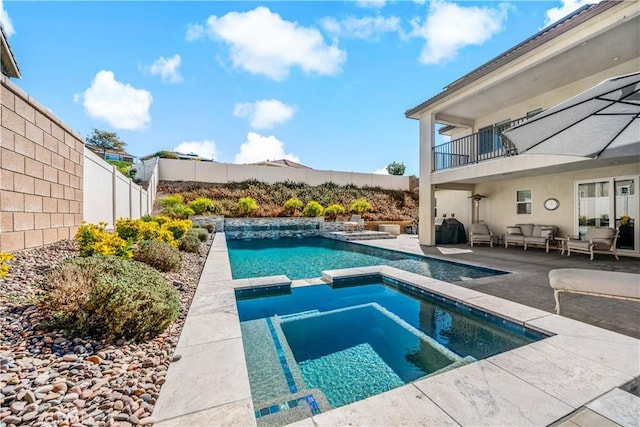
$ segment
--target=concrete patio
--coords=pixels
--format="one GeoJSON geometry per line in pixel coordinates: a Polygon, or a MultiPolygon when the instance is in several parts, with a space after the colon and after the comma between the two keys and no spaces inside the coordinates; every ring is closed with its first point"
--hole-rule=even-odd
{"type": "MultiPolygon", "coordinates": [[[[379,274],[420,288],[552,335],[548,338],[439,375],[420,380],[378,395],[296,422],[295,426],[346,425],[539,425],[587,426],[592,425],[637,426],[640,400],[636,395],[640,376],[639,304],[593,297],[563,296],[562,316],[553,315],[554,300],[547,276],[549,270],[562,267],[591,268],[633,272],[640,271],[638,259],[609,260],[601,256],[591,263],[585,255],[568,257],[555,253],[517,248],[453,246],[445,247],[446,256],[436,247],[420,247],[416,237],[404,235],[396,240],[369,241],[361,243],[507,270],[512,274],[460,282],[452,284],[389,267],[366,267],[325,272],[325,281],[347,276],[379,274]]],[[[235,298],[235,289],[284,284],[285,277],[232,280],[224,234],[217,233],[175,352],[182,358],[171,365],[153,414],[158,426],[256,425],[235,298]]],[[[294,281],[293,286],[311,285],[321,281],[294,281]]]]}

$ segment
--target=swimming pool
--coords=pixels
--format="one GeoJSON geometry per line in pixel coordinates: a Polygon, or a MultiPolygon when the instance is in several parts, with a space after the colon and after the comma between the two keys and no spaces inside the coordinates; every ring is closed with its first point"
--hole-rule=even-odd
{"type": "Polygon", "coordinates": [[[393,280],[379,279],[374,282],[352,283],[338,286],[320,285],[291,288],[287,294],[253,298],[251,292],[236,291],[237,303],[254,407],[259,424],[276,425],[279,419],[284,424],[357,401],[432,375],[542,339],[545,335],[443,298],[436,299],[425,295],[417,287],[393,280]]]}
{"type": "Polygon", "coordinates": [[[449,282],[453,282],[503,274],[507,272],[486,268],[473,266],[432,258],[319,237],[312,238],[296,238],[245,240],[228,240],[227,244],[233,279],[270,276],[275,275],[285,275],[293,280],[320,277],[322,271],[346,268],[376,265],[386,265],[449,282]]]}

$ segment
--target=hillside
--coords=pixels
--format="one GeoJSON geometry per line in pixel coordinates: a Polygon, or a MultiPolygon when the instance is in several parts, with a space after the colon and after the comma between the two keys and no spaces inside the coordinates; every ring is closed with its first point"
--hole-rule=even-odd
{"type": "MultiPolygon", "coordinates": [[[[266,217],[280,216],[282,206],[289,198],[296,197],[305,203],[312,201],[318,201],[324,207],[334,203],[340,204],[347,208],[350,202],[358,198],[364,198],[372,204],[374,211],[365,215],[368,221],[414,221],[418,216],[418,192],[391,190],[386,190],[379,188],[362,188],[354,186],[340,186],[329,182],[319,186],[311,186],[304,183],[284,182],[269,184],[253,180],[223,184],[216,184],[192,182],[173,182],[161,181],[158,186],[158,197],[179,193],[183,195],[186,203],[199,197],[207,197],[212,199],[221,206],[223,216],[234,216],[235,207],[239,198],[249,196],[254,198],[260,207],[254,216],[266,217]]],[[[348,219],[351,215],[347,213],[338,220],[348,219]]]]}

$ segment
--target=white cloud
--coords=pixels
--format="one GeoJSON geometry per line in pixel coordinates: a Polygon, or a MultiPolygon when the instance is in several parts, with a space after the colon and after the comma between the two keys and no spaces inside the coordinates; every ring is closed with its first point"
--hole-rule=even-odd
{"type": "Polygon", "coordinates": [[[178,70],[181,64],[181,56],[177,54],[172,57],[167,59],[161,56],[151,65],[149,69],[152,75],[160,75],[163,82],[168,83],[178,83],[184,81],[178,70]]]}
{"type": "Polygon", "coordinates": [[[197,40],[206,36],[206,31],[204,27],[202,25],[198,24],[188,24],[187,29],[187,31],[185,37],[186,40],[191,42],[197,40]]]}
{"type": "MultiPolygon", "coordinates": [[[[341,71],[341,67],[346,59],[346,53],[335,45],[327,45],[318,29],[309,27],[304,27],[295,22],[283,20],[278,14],[272,12],[267,8],[262,6],[247,12],[231,12],[221,17],[211,16],[207,19],[206,32],[210,38],[220,40],[229,45],[231,59],[234,66],[254,74],[264,75],[279,82],[287,77],[292,67],[299,67],[304,73],[316,73],[322,75],[335,75],[341,71]]],[[[187,32],[187,39],[196,39],[202,34],[197,26],[191,25],[187,32]]]]}
{"type": "Polygon", "coordinates": [[[379,169],[372,172],[374,174],[389,175],[389,174],[386,167],[379,169]]]}
{"type": "Polygon", "coordinates": [[[150,122],[149,108],[153,101],[151,93],[147,90],[137,89],[127,84],[115,80],[114,73],[106,70],[102,70],[97,73],[88,89],[79,96],[73,96],[76,101],[83,100],[83,105],[87,114],[92,118],[104,120],[116,129],[133,130],[139,130],[145,128],[150,122]]]}
{"type": "Polygon", "coordinates": [[[547,18],[545,22],[545,27],[557,21],[571,13],[581,7],[587,4],[597,3],[600,0],[561,0],[561,6],[559,7],[551,8],[546,11],[547,18]]]}
{"type": "Polygon", "coordinates": [[[278,100],[274,99],[268,100],[260,100],[252,103],[248,102],[244,103],[236,103],[233,114],[238,117],[245,117],[249,119],[250,125],[253,129],[271,129],[277,124],[283,123],[290,119],[295,114],[295,107],[285,104],[278,100]]]}
{"type": "Polygon", "coordinates": [[[250,131],[247,135],[247,141],[240,146],[240,152],[235,155],[234,163],[252,163],[269,160],[287,159],[296,162],[300,162],[299,157],[291,153],[285,153],[284,144],[273,136],[264,136],[250,131]]]}
{"type": "Polygon", "coordinates": [[[173,151],[185,154],[196,154],[202,157],[209,159],[215,159],[217,156],[217,148],[214,141],[210,140],[204,140],[200,141],[186,141],[182,142],[171,150],[173,151]]]}
{"type": "Polygon", "coordinates": [[[5,9],[4,10],[3,0],[0,0],[0,25],[1,23],[5,33],[8,37],[12,36],[15,32],[11,19],[5,9]]]}
{"type": "Polygon", "coordinates": [[[387,18],[380,16],[375,17],[365,17],[361,18],[349,17],[340,21],[332,17],[327,17],[322,20],[322,27],[331,35],[337,37],[349,37],[368,40],[377,40],[380,34],[386,32],[396,32],[400,31],[399,20],[396,16],[387,18]]]}
{"type": "Polygon", "coordinates": [[[386,3],[386,0],[356,0],[357,7],[358,6],[364,8],[376,8],[378,9],[384,7],[386,3]]]}
{"type": "Polygon", "coordinates": [[[427,64],[433,64],[442,63],[453,60],[461,49],[469,45],[481,45],[503,29],[503,24],[506,19],[508,6],[500,3],[496,8],[472,6],[465,7],[458,4],[438,0],[430,3],[430,8],[424,23],[414,22],[414,28],[413,35],[424,38],[426,42],[420,56],[420,62],[427,64]]]}

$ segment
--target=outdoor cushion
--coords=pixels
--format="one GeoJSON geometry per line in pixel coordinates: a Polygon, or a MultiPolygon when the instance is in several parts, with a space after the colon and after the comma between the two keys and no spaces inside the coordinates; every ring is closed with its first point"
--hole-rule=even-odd
{"type": "Polygon", "coordinates": [[[585,269],[567,268],[562,269],[554,269],[549,272],[549,281],[550,285],[554,290],[554,295],[556,302],[556,311],[559,315],[560,308],[558,296],[560,292],[564,292],[593,295],[626,300],[640,301],[640,274],[585,269]]]}
{"type": "Polygon", "coordinates": [[[520,227],[521,231],[524,236],[532,236],[533,234],[534,224],[516,224],[517,227],[520,227]]]}
{"type": "Polygon", "coordinates": [[[507,233],[510,235],[522,235],[522,231],[521,231],[520,227],[514,226],[510,226],[508,227],[507,228],[507,233]]]}
{"type": "Polygon", "coordinates": [[[547,237],[542,237],[528,236],[530,237],[525,237],[524,239],[527,243],[538,244],[545,244],[548,239],[547,237]]]}
{"type": "Polygon", "coordinates": [[[470,227],[470,231],[475,235],[484,235],[489,236],[491,233],[487,224],[481,223],[472,223],[470,227]]]}

